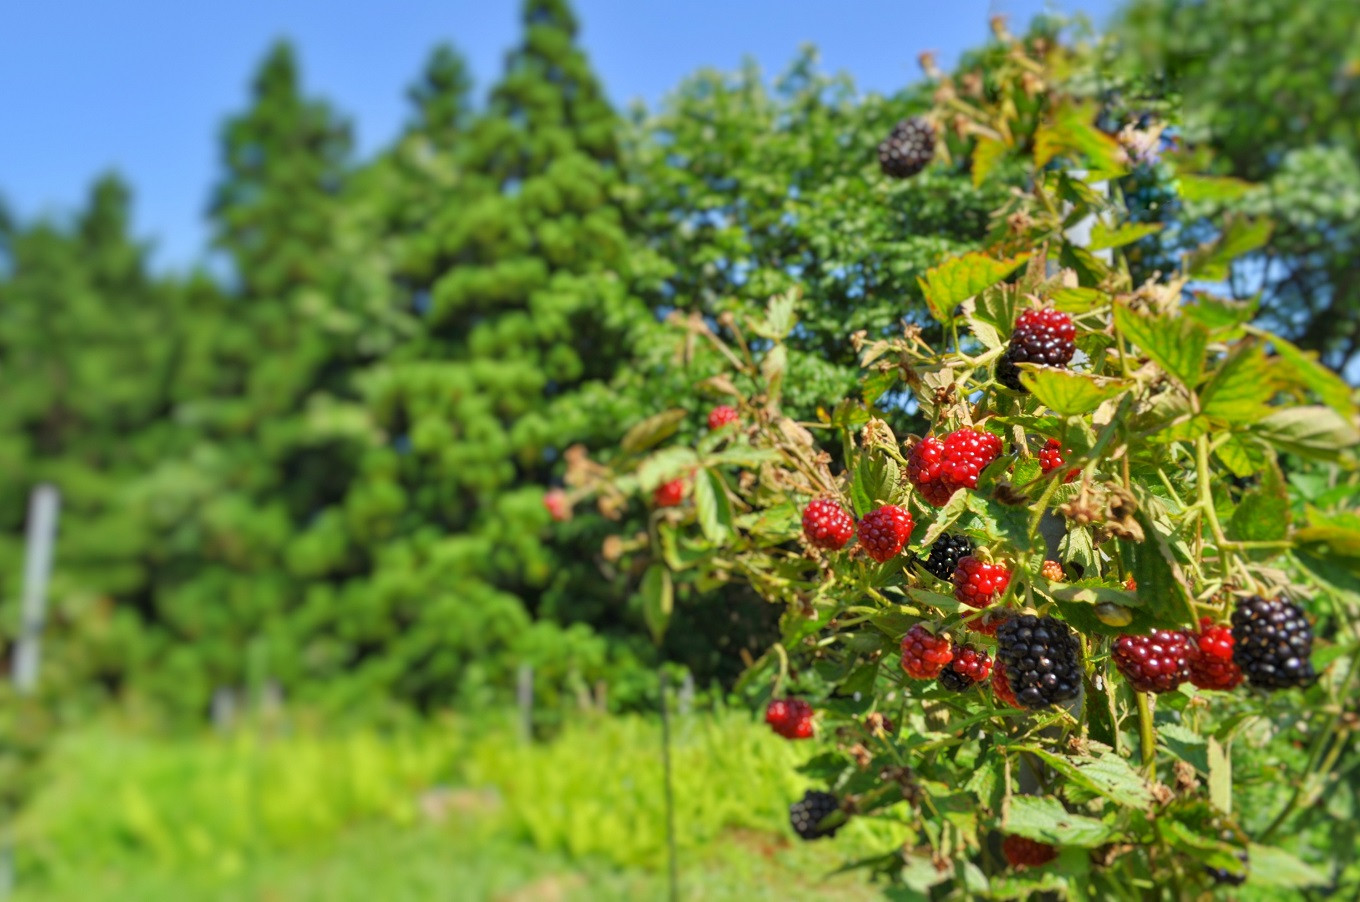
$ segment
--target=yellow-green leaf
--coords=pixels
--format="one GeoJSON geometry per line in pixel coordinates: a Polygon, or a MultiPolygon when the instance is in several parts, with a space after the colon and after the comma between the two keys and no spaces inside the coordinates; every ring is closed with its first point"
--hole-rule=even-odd
{"type": "Polygon", "coordinates": [[[640,589],[643,617],[655,642],[659,644],[663,638],[673,612],[674,602],[674,592],[673,581],[669,570],[661,564],[652,564],[644,574],[640,589]]]}
{"type": "Polygon", "coordinates": [[[1329,407],[1317,406],[1305,406],[1281,410],[1255,424],[1253,431],[1279,448],[1304,456],[1323,459],[1335,459],[1344,451],[1354,452],[1360,444],[1360,430],[1329,407]]]}
{"type": "Polygon", "coordinates": [[[972,252],[959,257],[953,258],[931,269],[918,281],[934,317],[941,322],[949,322],[955,306],[1009,276],[1029,259],[1030,254],[1023,254],[1010,258],[998,260],[977,252],[972,252]]]}
{"type": "Polygon", "coordinates": [[[1231,424],[1249,424],[1260,420],[1271,413],[1267,405],[1276,391],[1270,377],[1271,369],[1259,347],[1252,342],[1240,346],[1229,355],[1211,377],[1201,392],[1201,411],[1205,416],[1231,424]]]}
{"type": "Polygon", "coordinates": [[[1306,352],[1284,339],[1272,335],[1268,338],[1279,356],[1276,361],[1277,369],[1282,370],[1288,380],[1313,392],[1325,404],[1345,418],[1354,418],[1356,409],[1351,399],[1351,389],[1340,376],[1317,361],[1316,353],[1306,352]]]}
{"type": "Polygon", "coordinates": [[[1019,366],[1022,382],[1046,407],[1061,415],[1079,415],[1091,412],[1104,402],[1117,396],[1131,386],[1130,381],[1098,377],[1067,370],[1023,364],[1019,366]]]}
{"type": "Polygon", "coordinates": [[[1198,385],[1202,374],[1208,339],[1207,330],[1201,325],[1185,318],[1155,317],[1135,312],[1127,307],[1117,304],[1114,310],[1115,325],[1119,332],[1168,373],[1188,388],[1193,389],[1198,385]]]}
{"type": "Polygon", "coordinates": [[[1093,251],[1124,246],[1156,233],[1164,227],[1162,223],[1127,223],[1115,228],[1110,228],[1098,221],[1093,228],[1088,248],[1093,251]]]}
{"type": "Polygon", "coordinates": [[[619,444],[623,451],[630,453],[638,453],[656,445],[673,435],[688,414],[685,409],[675,408],[654,415],[639,422],[629,429],[619,444]]]}
{"type": "Polygon", "coordinates": [[[977,141],[972,154],[972,178],[975,186],[980,186],[1006,153],[1006,145],[1002,142],[993,138],[983,137],[977,141]]]}

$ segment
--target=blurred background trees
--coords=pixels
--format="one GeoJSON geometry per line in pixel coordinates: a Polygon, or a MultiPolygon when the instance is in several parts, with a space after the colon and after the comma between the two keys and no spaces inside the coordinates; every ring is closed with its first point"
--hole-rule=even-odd
{"type": "MultiPolygon", "coordinates": [[[[305,91],[294,51],[280,43],[260,63],[246,107],[226,123],[211,209],[222,269],[170,276],[148,270],[145,242],[128,233],[129,187],[108,175],[70,221],[0,219],[0,559],[8,635],[15,629],[25,496],[38,481],[55,481],[66,496],[46,674],[78,706],[110,698],[146,705],[176,722],[198,723],[220,689],[257,695],[270,687],[303,704],[350,716],[479,704],[508,696],[519,664],[533,664],[545,710],[607,682],[612,707],[650,704],[651,668],[662,658],[688,667],[702,685],[730,683],[776,630],[770,609],[739,589],[684,586],[665,648],[653,649],[635,596],[639,574],[619,569],[601,544],[620,527],[593,510],[554,525],[542,501],[577,442],[598,454],[618,444],[625,426],[659,410],[682,409],[681,436],[696,440],[721,392],[699,392],[706,356],[674,357],[665,319],[685,316],[714,330],[778,292],[801,290],[806,307],[787,362],[786,394],[800,417],[814,422],[854,387],[853,332],[881,335],[924,320],[917,277],[946,254],[985,245],[1012,176],[1004,167],[981,174],[945,161],[900,184],[879,177],[874,147],[899,119],[930,106],[928,83],[889,97],[858,93],[848,78],[820,72],[810,50],[768,83],[756,70],[696,73],[655,110],[613,111],[576,39],[577,23],[564,1],[532,0],[524,5],[521,39],[481,101],[456,50],[436,47],[411,88],[406,129],[372,159],[356,160],[345,116],[305,91]]],[[[1231,276],[1240,294],[1262,293],[1262,316],[1341,369],[1360,351],[1357,14],[1348,3],[1132,1],[1120,21],[1118,46],[1088,57],[1091,96],[1108,106],[1111,131],[1137,122],[1143,99],[1186,110],[1169,137],[1210,148],[1215,171],[1262,185],[1203,200],[1275,221],[1275,239],[1231,276]],[[1146,98],[1103,89],[1138,84],[1146,98]]],[[[1176,171],[1154,153],[1142,173],[1148,215],[1172,226],[1144,243],[1148,268],[1191,247],[1203,208],[1158,209],[1156,184],[1176,171]]],[[[648,511],[642,500],[610,514],[641,531],[648,511]]],[[[987,48],[965,60],[986,92],[987,48]]],[[[911,414],[885,399],[886,414],[909,429],[911,414]]],[[[1036,37],[1053,40],[1053,23],[1036,24],[1036,37]]]]}

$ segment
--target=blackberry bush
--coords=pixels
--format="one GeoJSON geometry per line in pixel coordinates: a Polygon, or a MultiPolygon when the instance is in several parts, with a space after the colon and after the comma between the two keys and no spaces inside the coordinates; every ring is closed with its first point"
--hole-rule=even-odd
{"type": "MultiPolygon", "coordinates": [[[[1117,184],[1130,165],[1122,143],[1094,126],[1085,84],[1066,84],[1072,49],[1002,36],[984,80],[943,79],[935,154],[967,162],[980,180],[1001,163],[1023,169],[1026,187],[998,211],[990,250],[943,259],[920,279],[925,309],[910,312],[901,332],[853,335],[864,373],[858,392],[823,402],[815,418],[792,417],[783,405],[788,340],[806,344],[798,289],[776,294],[760,312],[723,320],[677,319],[677,345],[723,371],[721,386],[738,391],[746,428],[686,442],[672,439],[680,407],[635,426],[623,451],[605,464],[581,461],[567,476],[572,492],[623,508],[669,480],[689,477],[689,503],[651,516],[646,533],[618,538],[644,619],[661,637],[676,605],[736,582],[779,608],[780,641],[752,660],[735,690],[758,710],[796,689],[818,707],[817,748],[802,771],[821,788],[790,809],[799,835],[820,835],[818,811],[871,815],[898,831],[861,864],[916,896],[1014,898],[1041,893],[1087,898],[1194,898],[1211,891],[1219,872],[1239,876],[1243,834],[1280,866],[1252,869],[1244,887],[1262,898],[1283,890],[1334,889],[1326,849],[1354,844],[1345,827],[1360,801],[1335,775],[1356,762],[1347,738],[1360,675],[1353,652],[1360,619],[1352,602],[1360,536],[1357,420],[1353,391],[1302,351],[1253,324],[1251,304],[1215,295],[1234,254],[1268,239],[1266,224],[1205,217],[1182,271],[1135,284],[1120,250],[1149,232],[1128,222],[1117,184]],[[1095,221],[1088,246],[1078,245],[1072,223],[1095,221]],[[1293,691],[1286,697],[1244,690],[1240,684],[1293,691]]],[[[1184,170],[1168,182],[1203,196],[1254,189],[1184,170]]]]}

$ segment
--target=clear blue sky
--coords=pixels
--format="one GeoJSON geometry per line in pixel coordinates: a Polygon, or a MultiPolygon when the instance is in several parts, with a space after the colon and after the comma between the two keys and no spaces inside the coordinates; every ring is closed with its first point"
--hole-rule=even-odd
{"type": "MultiPolygon", "coordinates": [[[[34,0],[5,4],[0,19],[0,195],[20,216],[66,215],[80,204],[93,177],[116,168],[134,185],[138,234],[155,238],[157,264],[180,269],[201,255],[207,235],[202,213],[217,170],[217,132],[224,117],[244,106],[249,77],[270,41],[284,35],[299,47],[306,91],[324,96],[355,121],[361,153],[368,154],[388,141],[408,113],[404,92],[436,42],[449,40],[468,57],[481,90],[494,80],[517,33],[518,0],[419,2],[415,0],[236,0],[230,3],[201,0],[34,0]]],[[[1115,6],[1113,0],[899,0],[895,2],[734,0],[576,0],[584,45],[616,105],[639,99],[654,105],[687,74],[705,65],[731,70],[750,54],[768,75],[780,71],[804,42],[818,45],[825,68],[850,72],[862,90],[889,92],[918,77],[916,54],[930,48],[946,65],[986,37],[989,13],[1004,13],[1018,26],[1043,8],[1087,12],[1099,25],[1115,6]]]]}

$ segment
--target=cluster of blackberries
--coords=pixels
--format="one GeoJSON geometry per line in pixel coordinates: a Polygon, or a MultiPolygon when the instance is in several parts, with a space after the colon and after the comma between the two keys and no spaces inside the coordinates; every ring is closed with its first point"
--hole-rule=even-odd
{"type": "Polygon", "coordinates": [[[882,173],[893,178],[906,178],[916,175],[926,167],[933,158],[936,138],[934,128],[922,117],[909,117],[898,122],[887,137],[878,146],[878,157],[882,173]]]}
{"type": "Polygon", "coordinates": [[[1020,380],[1017,364],[1026,362],[1065,368],[1075,353],[1075,327],[1069,315],[1053,309],[1030,309],[1019,316],[1007,347],[996,368],[997,381],[1017,392],[1028,392],[1020,380]]]}
{"type": "Polygon", "coordinates": [[[1268,600],[1254,595],[1239,602],[1233,614],[1231,629],[1203,617],[1198,632],[1157,630],[1146,636],[1123,635],[1114,641],[1113,662],[1135,690],[1160,693],[1175,690],[1185,680],[1202,689],[1231,691],[1245,679],[1254,687],[1272,690],[1309,686],[1316,678],[1310,658],[1313,636],[1311,627],[1299,607],[1284,599],[1268,600]]]}

